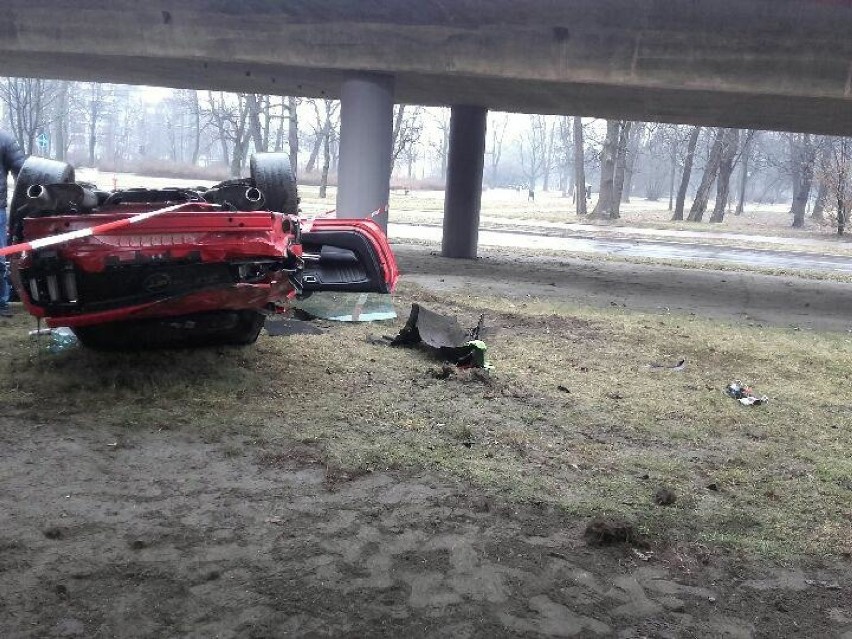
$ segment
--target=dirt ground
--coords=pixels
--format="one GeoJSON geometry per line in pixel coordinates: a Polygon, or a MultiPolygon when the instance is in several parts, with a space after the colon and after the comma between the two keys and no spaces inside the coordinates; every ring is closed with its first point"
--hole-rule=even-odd
{"type": "MultiPolygon", "coordinates": [[[[159,370],[193,361],[185,353],[145,359],[149,379],[103,370],[121,360],[65,354],[31,363],[20,344],[10,352],[19,375],[1,384],[6,402],[0,436],[0,637],[621,637],[829,637],[852,639],[852,561],[847,553],[771,560],[707,544],[683,544],[657,539],[600,547],[584,534],[591,519],[573,514],[547,500],[515,500],[446,472],[412,463],[372,464],[367,468],[340,467],[328,452],[333,440],[312,436],[269,438],[267,431],[242,424],[278,420],[292,432],[305,434],[321,412],[310,395],[341,388],[338,415],[348,400],[369,433],[439,447],[452,439],[440,432],[383,426],[384,414],[369,415],[358,398],[374,384],[388,387],[398,372],[366,374],[360,364],[381,354],[361,340],[346,365],[318,348],[335,339],[333,333],[292,344],[266,338],[248,353],[208,352],[198,361],[198,378],[185,384],[198,398],[170,395],[176,379],[159,370]],[[112,384],[95,407],[85,379],[56,381],[69,375],[112,384]],[[216,368],[234,367],[235,392],[226,404],[217,404],[230,377],[216,377],[216,368]],[[254,417],[255,405],[277,385],[276,408],[254,417]],[[40,379],[48,386],[39,398],[13,381],[40,379]],[[201,412],[206,429],[218,428],[215,438],[188,419],[201,412]],[[190,406],[185,413],[164,403],[175,398],[190,406]],[[290,389],[284,370],[305,383],[290,389]],[[283,377],[261,383],[274,370],[283,377]]],[[[513,309],[536,297],[663,314],[692,312],[725,321],[847,332],[850,327],[849,285],[762,276],[561,260],[534,261],[488,255],[477,263],[445,262],[416,246],[398,250],[407,283],[426,285],[436,295],[459,290],[497,296],[513,309]]],[[[738,413],[712,391],[731,435],[735,420],[748,421],[748,447],[774,440],[772,413],[738,413]]],[[[470,455],[523,455],[525,472],[554,473],[548,461],[517,437],[503,448],[476,445],[470,455]]],[[[490,404],[540,413],[542,433],[551,427],[542,389],[519,387],[519,393],[490,400],[490,404]]],[[[417,378],[417,385],[399,385],[417,399],[433,397],[438,381],[422,381],[424,364],[403,352],[393,356],[417,378]]],[[[452,406],[412,406],[408,397],[400,409],[450,421],[452,406]]],[[[597,403],[583,413],[560,408],[552,418],[567,421],[586,413],[593,431],[597,403]]],[[[642,455],[643,432],[629,428],[622,437],[642,455]]],[[[788,480],[823,488],[804,470],[788,480]]],[[[552,322],[545,315],[528,324],[550,334],[552,322]]],[[[351,418],[339,417],[329,428],[356,430],[351,418]]],[[[851,485],[845,475],[830,478],[840,491],[851,485]]],[[[848,415],[836,413],[843,437],[849,428],[848,415]]],[[[453,455],[468,455],[454,434],[453,455]]],[[[588,347],[611,359],[600,342],[588,347]]],[[[588,472],[581,461],[574,476],[588,472]]],[[[672,414],[659,427],[672,427],[672,414]]]]}
{"type": "Polygon", "coordinates": [[[241,439],[210,444],[186,434],[151,431],[129,436],[105,423],[67,429],[59,420],[28,426],[7,418],[1,424],[3,490],[0,501],[4,518],[0,542],[0,634],[5,637],[281,637],[285,636],[390,637],[852,637],[851,566],[766,568],[722,556],[689,556],[672,549],[595,548],[583,541],[582,524],[548,509],[494,502],[463,486],[420,474],[390,471],[350,478],[324,466],[319,450],[296,443],[284,454],[268,456],[241,439]]]}
{"type": "Polygon", "coordinates": [[[403,245],[393,246],[407,280],[437,291],[460,291],[474,289],[481,292],[516,299],[532,297],[565,300],[598,307],[616,306],[633,310],[701,316],[729,321],[812,330],[852,331],[852,287],[845,283],[760,274],[747,271],[723,271],[697,270],[647,264],[622,263],[538,255],[503,249],[481,249],[479,261],[449,260],[435,256],[435,247],[403,245]]]}

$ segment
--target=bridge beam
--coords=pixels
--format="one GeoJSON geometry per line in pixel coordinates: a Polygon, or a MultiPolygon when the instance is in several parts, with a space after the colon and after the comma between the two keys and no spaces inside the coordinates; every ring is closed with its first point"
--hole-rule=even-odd
{"type": "Polygon", "coordinates": [[[450,132],[448,166],[443,227],[442,256],[450,258],[475,259],[477,255],[487,123],[487,109],[479,106],[453,106],[452,110],[450,132]]]}
{"type": "Polygon", "coordinates": [[[344,80],[341,90],[341,134],[338,177],[337,216],[341,218],[364,218],[376,211],[382,212],[374,218],[386,231],[387,227],[387,209],[389,198],[393,134],[394,80],[389,76],[371,74],[359,74],[344,80]]]}

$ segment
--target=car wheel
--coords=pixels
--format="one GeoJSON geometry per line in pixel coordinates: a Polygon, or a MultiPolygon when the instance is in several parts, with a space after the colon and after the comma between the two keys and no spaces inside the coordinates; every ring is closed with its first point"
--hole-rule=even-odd
{"type": "Polygon", "coordinates": [[[226,343],[238,346],[245,346],[250,345],[256,342],[260,333],[264,326],[266,317],[263,313],[252,311],[241,311],[236,326],[227,332],[226,343]]]}
{"type": "Polygon", "coordinates": [[[250,161],[250,172],[256,186],[263,194],[265,198],[265,208],[272,211],[295,215],[299,213],[299,200],[296,179],[292,169],[288,155],[283,153],[261,153],[253,156],[250,161]]]}
{"type": "Polygon", "coordinates": [[[27,206],[28,202],[27,192],[30,186],[75,183],[75,172],[73,167],[67,163],[36,157],[30,157],[25,161],[17,178],[9,210],[9,236],[14,241],[21,241],[21,222],[28,214],[27,206]]]}

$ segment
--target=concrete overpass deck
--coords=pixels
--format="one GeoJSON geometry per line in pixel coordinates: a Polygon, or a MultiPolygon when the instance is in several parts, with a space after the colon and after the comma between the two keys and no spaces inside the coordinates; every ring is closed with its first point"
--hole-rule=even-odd
{"type": "Polygon", "coordinates": [[[477,225],[481,164],[469,160],[482,144],[487,109],[537,113],[552,113],[762,129],[783,129],[842,135],[852,132],[852,0],[409,0],[74,0],[3,0],[0,24],[0,74],[119,82],[343,99],[339,212],[357,216],[387,204],[392,105],[397,102],[459,107],[449,162],[454,168],[448,195],[448,231],[461,238],[451,253],[468,256],[476,238],[469,235],[477,225]]]}

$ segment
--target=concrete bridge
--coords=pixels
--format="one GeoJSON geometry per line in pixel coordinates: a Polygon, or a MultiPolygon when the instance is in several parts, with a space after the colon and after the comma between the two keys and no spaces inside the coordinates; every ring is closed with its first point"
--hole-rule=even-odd
{"type": "Polygon", "coordinates": [[[443,252],[454,257],[475,256],[487,110],[564,114],[852,135],[852,0],[146,0],[3,0],[0,19],[0,74],[340,98],[343,103],[338,208],[341,215],[360,216],[388,203],[393,102],[451,106],[453,110],[443,252]]]}

